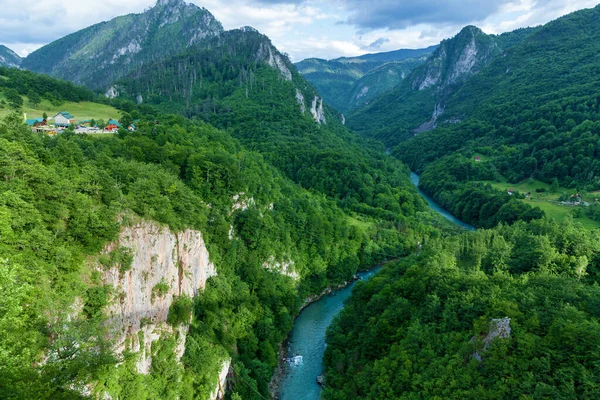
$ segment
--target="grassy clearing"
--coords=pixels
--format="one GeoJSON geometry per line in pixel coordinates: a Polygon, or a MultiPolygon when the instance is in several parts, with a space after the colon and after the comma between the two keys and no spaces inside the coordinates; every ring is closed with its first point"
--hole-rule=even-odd
{"type": "MultiPolygon", "coordinates": [[[[506,182],[490,181],[485,182],[500,190],[505,191],[509,189],[513,189],[525,194],[531,192],[531,197],[520,200],[534,207],[538,206],[550,217],[561,220],[571,215],[576,206],[558,204],[558,199],[562,193],[568,193],[573,191],[569,189],[560,188],[558,192],[550,193],[550,185],[537,180],[527,180],[517,184],[514,184],[506,182]],[[547,191],[542,193],[537,193],[535,189],[544,189],[547,191]]],[[[579,218],[574,218],[574,221],[581,223],[585,228],[590,229],[600,228],[600,222],[596,221],[584,216],[579,218]]],[[[594,194],[584,195],[584,200],[591,203],[598,196],[594,194]]]]}
{"type": "Polygon", "coordinates": [[[348,216],[348,222],[351,226],[355,226],[357,227],[364,232],[368,231],[373,227],[373,223],[368,221],[364,221],[363,219],[358,219],[361,217],[355,216],[348,216]]]}
{"type": "MultiPolygon", "coordinates": [[[[28,119],[41,118],[44,112],[50,117],[52,117],[59,112],[66,111],[70,113],[79,121],[95,119],[97,120],[102,119],[106,121],[111,118],[118,119],[121,117],[121,112],[113,107],[101,104],[89,102],[84,102],[76,103],[67,101],[57,107],[47,100],[42,100],[42,102],[35,107],[30,104],[27,97],[23,95],[24,104],[21,112],[26,113],[28,119]]],[[[15,111],[6,106],[0,109],[0,118],[3,118],[15,111]]],[[[0,93],[0,100],[6,100],[3,93],[0,93]]]]}

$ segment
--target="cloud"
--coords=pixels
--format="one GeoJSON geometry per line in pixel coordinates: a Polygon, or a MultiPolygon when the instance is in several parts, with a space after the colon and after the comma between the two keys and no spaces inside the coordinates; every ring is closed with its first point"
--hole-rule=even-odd
{"type": "MultiPolygon", "coordinates": [[[[439,43],[443,39],[455,35],[466,24],[476,24],[488,33],[501,33],[521,27],[542,24],[572,11],[596,5],[597,0],[370,0],[185,0],[210,10],[227,30],[249,25],[267,35],[280,50],[290,53],[295,62],[307,57],[335,58],[341,56],[354,56],[370,51],[388,51],[400,48],[420,48],[439,43]]],[[[6,45],[21,55],[25,55],[40,46],[96,23],[129,13],[139,13],[156,4],[155,0],[0,0],[0,43],[6,45]]]]}
{"type": "Polygon", "coordinates": [[[154,4],[156,0],[129,0],[125,1],[115,0],[90,1],[70,0],[21,0],[17,1],[7,0],[0,0],[1,11],[0,16],[0,40],[7,45],[22,44],[47,43],[62,37],[70,33],[102,21],[111,19],[117,16],[133,12],[142,12],[145,8],[154,4]]]}
{"type": "Polygon", "coordinates": [[[390,39],[381,37],[376,40],[368,45],[367,48],[372,49],[380,49],[382,46],[383,45],[390,42],[390,39]]]}
{"type": "Polygon", "coordinates": [[[376,29],[404,29],[417,24],[447,25],[460,24],[468,24],[474,21],[482,21],[499,10],[504,4],[519,2],[519,0],[420,0],[373,0],[366,3],[362,0],[346,0],[345,3],[350,15],[346,22],[366,31],[376,29]]]}

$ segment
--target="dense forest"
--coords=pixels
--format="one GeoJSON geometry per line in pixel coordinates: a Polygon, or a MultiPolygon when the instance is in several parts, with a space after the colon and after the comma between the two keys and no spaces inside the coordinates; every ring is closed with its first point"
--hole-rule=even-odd
{"type": "MultiPolygon", "coordinates": [[[[353,114],[348,123],[363,135],[355,134],[268,38],[250,27],[225,32],[205,9],[170,0],[142,14],[133,14],[80,31],[38,51],[29,63],[47,64],[47,71],[62,76],[78,68],[83,75],[71,78],[110,88],[110,99],[71,83],[16,69],[0,68],[0,107],[16,111],[0,124],[0,398],[72,399],[94,397],[154,399],[207,399],[215,388],[224,360],[232,360],[227,379],[227,397],[233,400],[269,398],[269,382],[279,362],[279,351],[306,299],[353,280],[357,272],[396,258],[369,282],[361,282],[327,334],[324,399],[452,398],[599,398],[598,358],[600,259],[600,233],[572,220],[581,215],[600,221],[600,185],[599,8],[578,12],[540,27],[493,36],[471,26],[441,44],[424,65],[413,59],[394,71],[410,73],[395,89],[353,114]],[[148,220],[171,232],[200,231],[216,273],[196,297],[175,296],[165,319],[170,328],[184,326],[187,337],[179,359],[177,335],[165,334],[152,344],[148,374],[138,373],[139,351],[116,351],[107,310],[123,296],[102,275],[115,266],[120,277],[130,269],[135,255],[128,248],[112,247],[127,228],[148,220]],[[23,96],[32,104],[47,100],[59,106],[62,101],[107,103],[120,110],[124,127],[134,122],[137,128],[100,136],[76,135],[71,127],[55,136],[33,133],[22,121],[23,96]],[[116,51],[133,39],[117,28],[135,23],[146,34],[145,49],[115,57],[113,67],[91,71],[87,52],[68,66],[51,50],[62,43],[78,49],[94,48],[98,57],[116,51]],[[421,174],[421,188],[455,216],[482,229],[466,234],[431,212],[409,180],[410,169],[421,174]],[[530,200],[547,191],[573,209],[559,222],[530,200]],[[204,21],[199,33],[183,22],[204,21]],[[531,190],[523,192],[507,187],[525,182],[531,190]],[[123,44],[106,40],[120,31],[123,44]]],[[[152,288],[152,300],[170,289],[163,281],[152,288]]],[[[369,84],[389,84],[373,76],[369,84]]],[[[183,267],[174,268],[182,280],[183,267]]]]}
{"type": "MultiPolygon", "coordinates": [[[[229,134],[202,121],[164,114],[148,106],[117,99],[110,102],[121,109],[124,117],[138,120],[138,131],[102,137],[75,135],[70,129],[54,137],[33,133],[15,113],[0,124],[1,211],[2,280],[0,362],[0,398],[78,398],[87,390],[127,398],[202,398],[212,391],[220,364],[225,357],[233,357],[234,377],[230,381],[232,395],[247,399],[268,395],[268,384],[277,362],[278,347],[291,329],[294,317],[307,296],[352,279],[355,273],[386,259],[411,254],[423,238],[438,237],[445,223],[429,213],[406,177],[406,169],[398,162],[375,157],[376,150],[366,150],[344,160],[354,147],[325,129],[318,145],[300,135],[302,127],[317,122],[302,119],[296,138],[307,146],[321,146],[329,150],[311,156],[322,159],[297,185],[286,176],[307,169],[312,160],[301,160],[283,174],[264,156],[247,148],[229,134]],[[194,299],[178,298],[169,313],[169,322],[178,324],[194,313],[181,365],[174,361],[175,338],[167,338],[155,349],[150,375],[136,374],[136,353],[115,356],[107,329],[105,306],[117,300],[112,288],[103,283],[98,267],[118,262],[126,271],[129,254],[124,250],[101,256],[99,252],[118,237],[122,225],[139,219],[155,221],[177,232],[189,228],[201,230],[219,275],[210,279],[204,292],[194,299]],[[263,267],[266,259],[292,259],[298,280],[263,267]],[[326,168],[338,169],[331,182],[319,181],[326,168]],[[242,209],[234,207],[240,195],[252,200],[242,209]],[[79,313],[72,308],[77,301],[84,302],[79,313]],[[98,383],[86,390],[88,382],[98,383]]],[[[72,85],[19,70],[3,70],[5,92],[18,86],[43,93],[68,88],[72,85]]],[[[92,93],[78,88],[69,100],[92,99],[92,93]]]]}
{"type": "Polygon", "coordinates": [[[600,384],[597,365],[600,316],[598,305],[599,234],[584,230],[568,221],[560,224],[553,220],[543,219],[527,223],[519,222],[511,226],[501,225],[496,228],[428,242],[419,254],[385,267],[379,275],[368,282],[360,282],[347,305],[328,332],[326,356],[326,380],[325,399],[442,398],[464,399],[533,398],[591,399],[600,396],[600,384]]]}
{"type": "Polygon", "coordinates": [[[193,53],[168,60],[141,71],[119,85],[124,93],[120,97],[134,99],[139,93],[150,103],[162,110],[181,113],[189,118],[200,119],[229,132],[248,148],[260,152],[267,161],[303,187],[324,194],[337,201],[342,208],[395,222],[421,208],[421,201],[414,191],[409,190],[408,171],[404,165],[385,155],[381,145],[360,137],[349,131],[341,124],[335,111],[325,107],[326,124],[316,124],[308,109],[317,93],[295,70],[289,61],[285,68],[289,68],[292,80],[286,80],[280,71],[255,57],[276,52],[267,37],[248,28],[228,32],[193,53]],[[306,100],[299,104],[297,100],[298,93],[306,100]]]}
{"type": "Polygon", "coordinates": [[[400,144],[394,151],[397,156],[408,163],[413,170],[422,171],[434,161],[456,152],[469,156],[478,153],[488,156],[493,167],[511,182],[517,182],[530,177],[549,183],[556,179],[564,187],[594,190],[599,189],[597,152],[599,127],[598,64],[593,61],[597,53],[598,19],[600,8],[581,11],[552,22],[538,30],[507,52],[507,56],[499,58],[478,74],[471,78],[449,101],[446,110],[448,120],[462,116],[463,122],[456,124],[442,124],[435,130],[400,144]],[[556,56],[551,63],[545,62],[552,54],[556,56]]]}

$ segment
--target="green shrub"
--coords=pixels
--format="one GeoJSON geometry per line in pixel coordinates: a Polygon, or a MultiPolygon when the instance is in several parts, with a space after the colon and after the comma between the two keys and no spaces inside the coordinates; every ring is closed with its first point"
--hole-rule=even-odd
{"type": "Polygon", "coordinates": [[[191,298],[187,296],[183,295],[175,299],[170,308],[168,314],[167,321],[170,325],[174,326],[183,323],[188,323],[190,319],[190,315],[192,311],[193,307],[193,303],[191,298]]]}

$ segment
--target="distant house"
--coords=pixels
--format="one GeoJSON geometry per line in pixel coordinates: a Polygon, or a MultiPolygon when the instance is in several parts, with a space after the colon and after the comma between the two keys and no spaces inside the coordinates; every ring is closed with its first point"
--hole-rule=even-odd
{"type": "Polygon", "coordinates": [[[54,125],[58,127],[67,127],[75,123],[75,119],[70,113],[66,112],[60,112],[54,116],[54,125]]]}
{"type": "Polygon", "coordinates": [[[474,158],[475,162],[479,162],[481,161],[481,157],[479,156],[475,156],[474,158]]]}
{"type": "Polygon", "coordinates": [[[105,128],[106,131],[109,131],[118,130],[121,126],[119,122],[113,119],[109,119],[108,123],[105,128]]]}
{"type": "Polygon", "coordinates": [[[136,126],[134,124],[130,124],[128,128],[128,131],[132,132],[136,131],[136,126]]]}
{"type": "Polygon", "coordinates": [[[47,123],[46,119],[42,118],[37,118],[35,119],[30,119],[26,120],[27,125],[28,125],[31,127],[46,126],[47,124],[47,123]]]}
{"type": "Polygon", "coordinates": [[[510,187],[507,191],[509,195],[513,195],[515,192],[515,190],[511,188],[510,187]]]}

